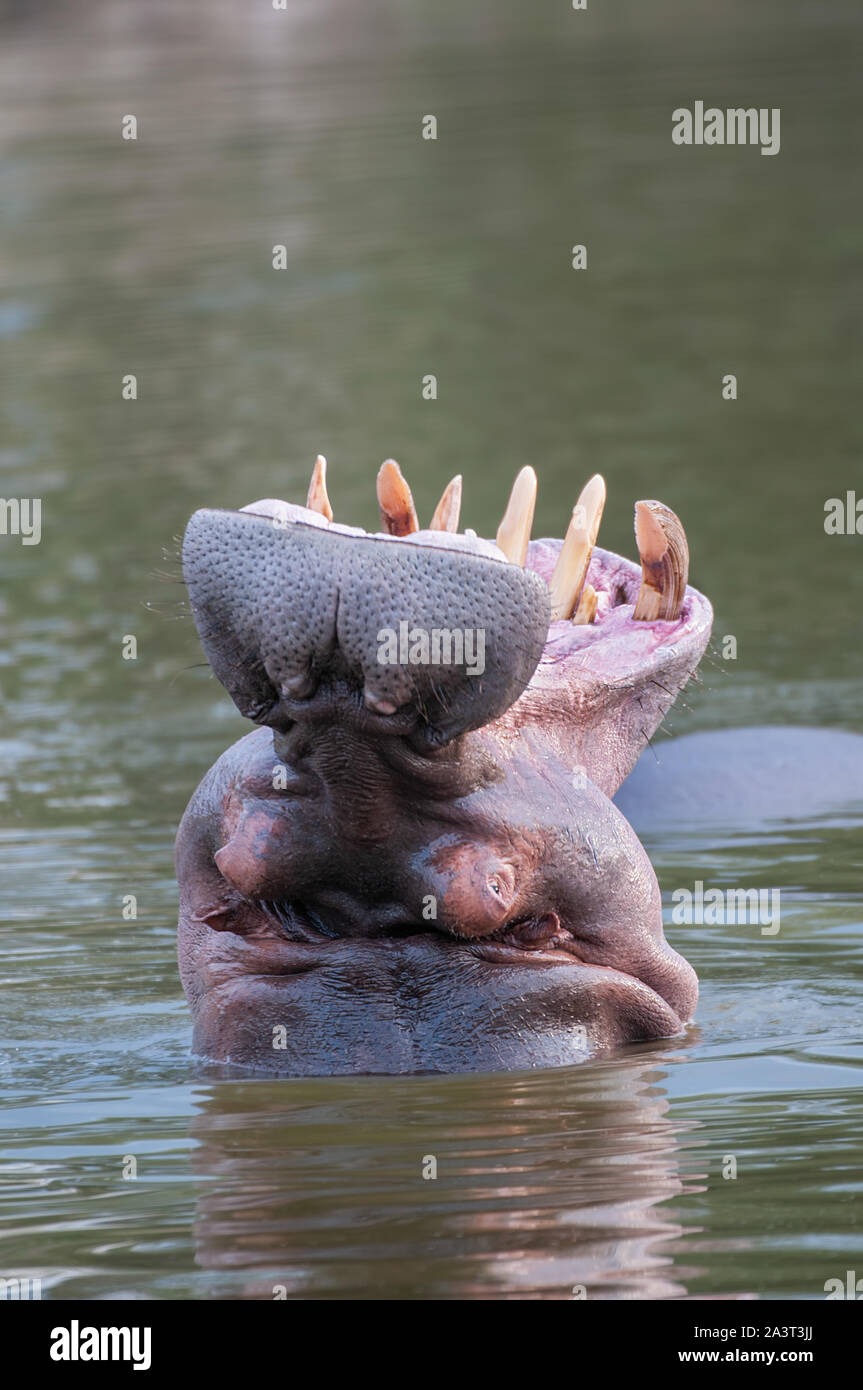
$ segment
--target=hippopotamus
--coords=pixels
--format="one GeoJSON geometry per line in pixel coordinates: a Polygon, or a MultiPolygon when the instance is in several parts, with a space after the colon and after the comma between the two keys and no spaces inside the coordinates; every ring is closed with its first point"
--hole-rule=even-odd
{"type": "Polygon", "coordinates": [[[257,726],[221,756],[196,790],[179,829],[175,856],[180,887],[179,965],[194,1022],[193,1051],[209,1061],[287,1075],[484,1071],[565,1065],[625,1044],[680,1035],[694,1013],[698,987],[694,970],[664,937],[660,889],[648,856],[613,797],[695,669],[710,638],[712,605],[689,581],[684,527],[670,507],[650,499],[634,507],[639,564],[596,544],[607,489],[598,474],[583,487],[563,539],[531,539],[537,480],[530,466],[520,471],[494,540],[460,529],[461,477],[448,484],[428,528],[420,528],[410,488],[392,459],[377,475],[381,528],[376,534],[333,521],[323,457],[317,458],[305,506],[268,498],[231,510],[199,509],[188,522],[181,556],[192,612],[208,663],[242,714],[257,726]]]}

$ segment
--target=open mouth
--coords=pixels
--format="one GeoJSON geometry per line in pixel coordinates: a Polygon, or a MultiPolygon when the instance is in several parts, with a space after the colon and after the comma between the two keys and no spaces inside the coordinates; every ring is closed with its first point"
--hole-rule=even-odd
{"type": "MultiPolygon", "coordinates": [[[[409,486],[395,460],[387,460],[378,473],[377,490],[382,530],[371,534],[376,541],[397,541],[467,554],[499,563],[520,565],[543,578],[549,593],[549,638],[570,650],[586,647],[597,634],[609,635],[607,620],[614,609],[616,618],[646,623],[679,621],[685,605],[689,562],[688,544],[680,519],[660,502],[644,500],[636,503],[635,526],[642,571],[606,551],[593,554],[606,501],[606,485],[601,475],[594,475],[580,492],[563,540],[530,540],[538,486],[535,470],[527,465],[517,476],[495,540],[481,538],[471,528],[459,533],[462,481],[460,474],[448,484],[427,529],[421,529],[409,486]],[[593,634],[576,632],[581,627],[595,629],[593,634]]],[[[318,456],[305,506],[267,498],[241,508],[241,512],[267,518],[279,529],[308,524],[340,535],[369,538],[364,529],[336,523],[326,489],[326,460],[318,456]]],[[[381,715],[395,716],[398,707],[367,690],[365,705],[381,715]]],[[[309,678],[291,683],[287,695],[308,700],[315,683],[309,678]]],[[[614,635],[620,635],[621,621],[616,622],[614,635]]]]}
{"type": "MultiPolygon", "coordinates": [[[[327,493],[325,460],[318,456],[305,506],[270,498],[251,503],[233,516],[266,520],[274,530],[300,539],[317,533],[319,545],[308,548],[309,562],[325,555],[332,571],[342,570],[341,589],[348,588],[347,569],[357,570],[354,586],[382,599],[375,657],[359,652],[343,613],[349,606],[340,593],[319,625],[331,629],[291,663],[264,650],[259,697],[242,711],[273,728],[298,720],[329,720],[336,702],[356,726],[386,735],[405,736],[422,724],[429,746],[445,742],[462,728],[435,718],[435,703],[446,707],[449,678],[473,679],[474,694],[488,691],[503,667],[522,685],[544,689],[550,671],[566,662],[566,678],[580,685],[583,704],[588,684],[631,686],[653,673],[658,680],[671,655],[699,642],[713,617],[707,600],[688,585],[689,551],[683,526],[671,509],[651,499],[635,503],[635,529],[640,565],[596,546],[606,498],[605,481],[597,474],[582,488],[563,539],[531,539],[538,480],[531,466],[520,471],[494,540],[459,530],[462,477],[449,483],[427,529],[420,526],[410,488],[394,460],[382,464],[376,484],[382,529],[373,533],[335,521],[327,493]],[[454,602],[455,592],[471,590],[476,604],[454,602]],[[386,594],[372,593],[382,572],[386,594]],[[425,687],[415,677],[418,668],[430,675],[425,687]],[[515,589],[515,569],[524,577],[515,589]]],[[[512,683],[503,682],[506,702],[478,699],[474,728],[512,704],[512,683]]]]}
{"type": "MultiPolygon", "coordinates": [[[[367,735],[399,740],[425,756],[505,714],[520,699],[547,721],[556,717],[591,732],[608,727],[613,704],[649,700],[649,712],[621,711],[634,725],[615,734],[621,747],[635,747],[639,725],[649,737],[696,664],[709,635],[713,612],[707,599],[687,583],[689,558],[685,532],[677,516],[659,501],[638,501],[634,511],[639,564],[602,549],[596,543],[606,499],[605,482],[595,474],[580,492],[563,539],[530,539],[538,484],[532,467],[520,470],[494,540],[459,530],[462,478],[449,483],[427,528],[420,527],[410,488],[394,460],[382,465],[376,482],[382,529],[373,533],[335,521],[327,493],[325,460],[317,458],[305,506],[268,497],[234,512],[199,512],[191,519],[184,544],[184,564],[194,614],[210,664],[245,716],[285,734],[296,724],[327,726],[337,721],[367,735]],[[266,576],[253,591],[249,575],[266,576]]],[[[621,761],[608,772],[596,746],[585,747],[581,760],[608,795],[634,763],[621,761]]]]}

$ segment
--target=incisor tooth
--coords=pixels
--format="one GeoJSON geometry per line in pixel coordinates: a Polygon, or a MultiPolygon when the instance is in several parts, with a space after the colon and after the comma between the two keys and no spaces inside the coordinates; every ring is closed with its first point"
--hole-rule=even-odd
{"type": "Polygon", "coordinates": [[[503,551],[509,561],[524,567],[533,521],[537,491],[537,476],[532,466],[525,466],[519,472],[514,482],[506,509],[498,529],[496,539],[498,547],[503,551]]]}
{"type": "Polygon", "coordinates": [[[573,625],[585,625],[593,623],[597,611],[598,597],[592,585],[585,583],[573,621],[573,625]]]}
{"type": "Polygon", "coordinates": [[[429,529],[454,533],[458,531],[462,493],[462,475],[456,475],[446,487],[432,517],[429,529]]]}
{"type": "Polygon", "coordinates": [[[648,500],[635,503],[635,532],[642,565],[642,582],[633,613],[633,619],[646,621],[661,620],[675,621],[679,616],[687,584],[689,556],[688,545],[682,524],[674,512],[658,501],[648,500]]]}
{"type": "Polygon", "coordinates": [[[592,552],[598,533],[606,498],[606,487],[603,476],[596,474],[586,483],[576,503],[550,583],[552,621],[569,618],[576,607],[586,576],[592,552]]]}
{"type": "Polygon", "coordinates": [[[396,461],[389,459],[382,464],[377,477],[377,495],[383,529],[391,535],[402,536],[410,534],[420,529],[411,491],[396,461]]]}
{"type": "Polygon", "coordinates": [[[324,456],[318,455],[315,462],[309,487],[306,504],[307,508],[323,515],[328,522],[333,522],[333,511],[328,496],[326,486],[326,460],[324,456]]]}

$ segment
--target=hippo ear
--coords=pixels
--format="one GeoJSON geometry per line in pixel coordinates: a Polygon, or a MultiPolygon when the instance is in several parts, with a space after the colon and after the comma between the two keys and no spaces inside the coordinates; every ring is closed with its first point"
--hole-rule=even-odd
{"type": "Polygon", "coordinates": [[[190,520],[183,545],[183,565],[195,621],[211,667],[245,716],[280,729],[302,718],[319,718],[323,703],[333,718],[364,708],[377,718],[380,733],[404,733],[408,720],[422,725],[432,743],[441,744],[502,714],[524,691],[540,659],[548,631],[550,598],[543,579],[520,566],[462,549],[355,534],[292,520],[278,524],[255,514],[199,510],[190,520]]]}

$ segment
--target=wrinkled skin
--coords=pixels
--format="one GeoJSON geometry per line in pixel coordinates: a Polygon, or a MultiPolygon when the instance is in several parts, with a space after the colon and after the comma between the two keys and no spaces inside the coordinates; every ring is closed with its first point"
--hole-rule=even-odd
{"type": "Polygon", "coordinates": [[[632,828],[610,799],[699,660],[710,633],[711,606],[690,588],[678,622],[633,622],[640,568],[595,549],[588,578],[601,597],[595,625],[550,624],[547,583],[560,542],[533,542],[526,569],[504,563],[490,544],[420,531],[408,541],[352,535],[294,508],[274,526],[271,503],[240,513],[196,512],[184,542],[184,566],[195,618],[210,663],[242,711],[261,725],[221,757],[196,792],[177,835],[180,969],[194,1018],[194,1049],[205,1058],[289,1075],[484,1070],[565,1064],[627,1042],[674,1036],[692,1016],[698,992],[694,971],[665,941],[657,878],[632,828]],[[414,627],[483,627],[487,665],[481,678],[451,666],[380,666],[377,634],[405,618],[414,627]]]}

